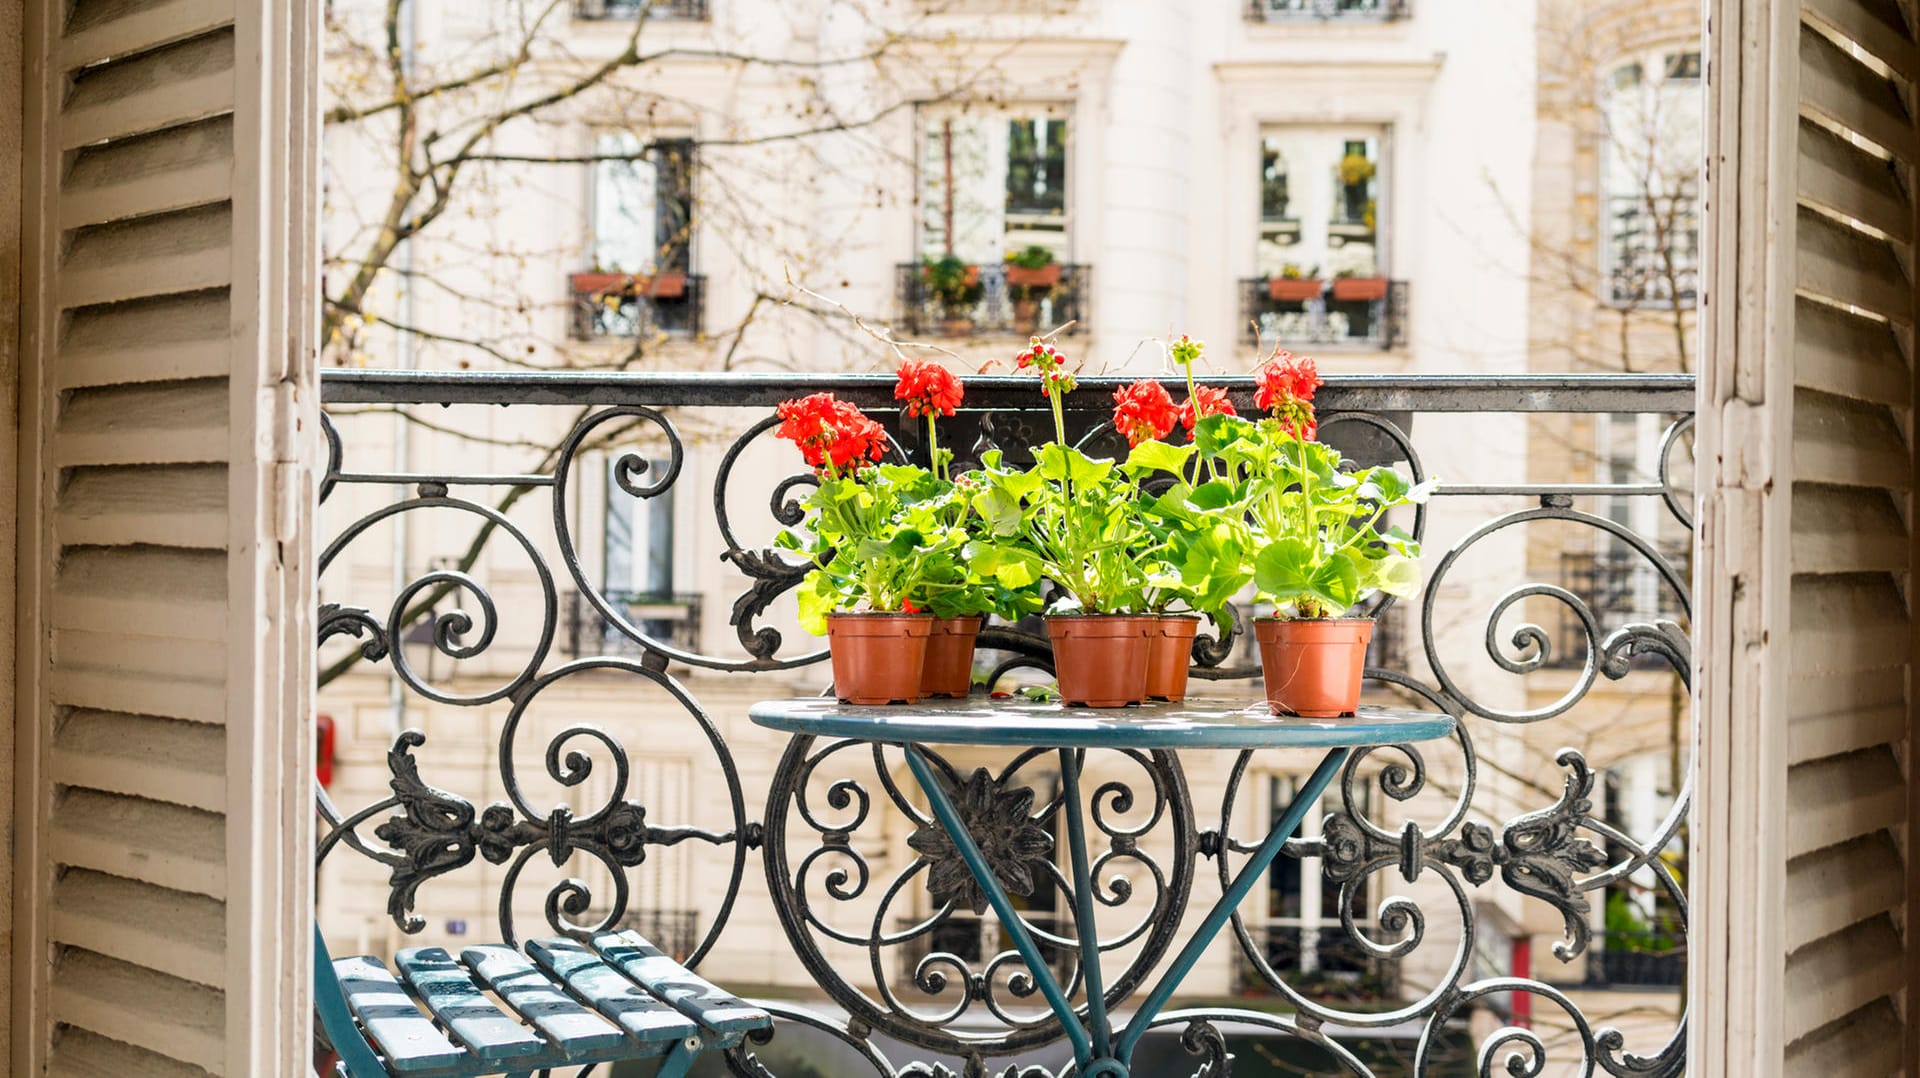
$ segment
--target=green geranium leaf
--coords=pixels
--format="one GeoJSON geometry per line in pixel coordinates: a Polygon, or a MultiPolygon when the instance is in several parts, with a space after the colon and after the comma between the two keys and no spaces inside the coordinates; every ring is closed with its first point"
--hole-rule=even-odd
{"type": "Polygon", "coordinates": [[[1193,445],[1177,446],[1159,440],[1150,440],[1133,447],[1126,461],[1125,467],[1129,474],[1138,476],[1157,471],[1183,476],[1196,451],[1193,445]]]}

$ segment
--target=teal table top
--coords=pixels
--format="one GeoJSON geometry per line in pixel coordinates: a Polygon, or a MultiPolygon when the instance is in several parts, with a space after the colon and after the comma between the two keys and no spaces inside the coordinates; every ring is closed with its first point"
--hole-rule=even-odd
{"type": "Polygon", "coordinates": [[[1072,707],[1017,698],[926,701],[906,706],[858,706],[823,697],[759,702],[750,709],[750,719],[760,726],[793,734],[839,737],[889,743],[1079,748],[1178,749],[1332,748],[1416,742],[1447,737],[1455,731],[1455,720],[1445,713],[1363,706],[1355,716],[1319,719],[1272,715],[1263,699],[1198,699],[1114,709],[1072,707]]]}

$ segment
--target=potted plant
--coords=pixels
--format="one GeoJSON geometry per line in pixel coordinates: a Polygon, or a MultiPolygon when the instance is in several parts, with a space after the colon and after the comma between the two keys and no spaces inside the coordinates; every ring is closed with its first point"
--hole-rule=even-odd
{"type": "Polygon", "coordinates": [[[980,490],[972,499],[984,532],[966,545],[965,557],[975,572],[1016,590],[1047,578],[1058,591],[1046,613],[1060,695],[1065,703],[1111,708],[1144,701],[1152,620],[1141,615],[1148,573],[1133,555],[1140,544],[1136,489],[1112,460],[1091,458],[1067,442],[1061,398],[1076,384],[1062,354],[1037,337],[1017,359],[1018,367],[1037,371],[1054,416],[1055,440],[1034,449],[1035,464],[1027,470],[1006,467],[998,450],[984,454],[980,490]]]}
{"type": "Polygon", "coordinates": [[[923,269],[929,297],[940,311],[943,333],[948,336],[967,336],[972,332],[974,311],[982,297],[978,266],[967,264],[951,253],[939,259],[927,261],[923,269]]]}
{"type": "MultiPolygon", "coordinates": [[[[966,697],[971,690],[975,641],[989,613],[1012,621],[1040,609],[1037,583],[1021,588],[1004,587],[995,578],[981,576],[963,559],[940,559],[920,590],[908,599],[933,616],[920,685],[921,697],[966,697]]],[[[976,475],[949,481],[951,453],[938,447],[937,417],[953,415],[965,396],[960,380],[938,362],[906,361],[898,367],[895,394],[909,419],[925,417],[928,455],[941,494],[928,505],[943,527],[967,535],[979,522],[970,505],[970,496],[982,486],[976,475]]]]}
{"type": "Polygon", "coordinates": [[[1061,281],[1062,268],[1049,248],[1036,244],[1007,255],[1004,271],[1012,309],[1013,326],[1016,333],[1030,336],[1037,327],[1039,304],[1061,281]]]}
{"type": "Polygon", "coordinates": [[[883,429],[852,405],[824,392],[780,404],[778,437],[794,442],[818,477],[818,486],[806,501],[808,538],[783,530],[775,539],[779,547],[805,552],[813,565],[797,592],[801,624],[811,633],[828,636],[837,697],[857,705],[912,702],[918,695],[933,618],[913,598],[963,575],[957,564],[965,535],[943,516],[943,501],[953,498],[949,488],[925,468],[878,463],[889,446],[883,429]]]}
{"type": "Polygon", "coordinates": [[[1325,288],[1324,283],[1318,279],[1318,268],[1308,273],[1295,263],[1286,263],[1278,277],[1268,277],[1267,284],[1270,299],[1283,302],[1306,302],[1320,298],[1325,288]]]}
{"type": "Polygon", "coordinates": [[[1277,714],[1325,717],[1352,713],[1357,704],[1373,622],[1353,615],[1357,606],[1376,593],[1406,596],[1419,586],[1418,544],[1399,527],[1382,526],[1389,509],[1426,500],[1432,482],[1415,486],[1389,466],[1346,472],[1338,452],[1317,441],[1312,399],[1321,381],[1312,360],[1281,351],[1259,369],[1256,403],[1270,414],[1256,423],[1220,415],[1200,420],[1195,433],[1201,454],[1214,457],[1243,494],[1230,516],[1246,533],[1256,599],[1273,604],[1275,614],[1255,620],[1269,707],[1277,714]]]}

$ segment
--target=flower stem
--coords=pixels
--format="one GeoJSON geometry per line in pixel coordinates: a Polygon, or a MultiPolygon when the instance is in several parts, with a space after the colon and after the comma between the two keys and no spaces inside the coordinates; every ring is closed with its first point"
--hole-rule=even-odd
{"type": "Polygon", "coordinates": [[[937,477],[943,480],[948,478],[946,469],[941,464],[937,440],[935,412],[929,408],[927,413],[928,443],[931,469],[937,477]]]}

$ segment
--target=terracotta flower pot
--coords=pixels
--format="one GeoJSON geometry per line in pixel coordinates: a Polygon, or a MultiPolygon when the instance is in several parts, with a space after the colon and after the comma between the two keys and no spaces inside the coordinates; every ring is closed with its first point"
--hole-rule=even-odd
{"type": "Polygon", "coordinates": [[[1367,648],[1374,630],[1371,619],[1286,620],[1262,618],[1254,622],[1268,701],[1272,713],[1321,718],[1353,714],[1358,706],[1367,648]]]}
{"type": "Polygon", "coordinates": [[[1275,277],[1268,280],[1269,297],[1274,301],[1297,302],[1304,302],[1320,298],[1325,288],[1324,282],[1316,279],[1294,279],[1275,277]]]}
{"type": "Polygon", "coordinates": [[[975,640],[985,618],[975,616],[949,619],[935,619],[927,642],[926,657],[920,684],[920,696],[925,697],[942,697],[965,698],[971,690],[975,640]]]}
{"type": "Polygon", "coordinates": [[[1388,291],[1388,280],[1383,277],[1371,277],[1363,278],[1355,277],[1335,279],[1332,284],[1332,298],[1337,301],[1377,301],[1385,298],[1388,291]]]}
{"type": "Polygon", "coordinates": [[[1013,330],[1017,336],[1030,336],[1037,330],[1039,313],[1039,301],[1035,299],[1016,299],[1011,302],[1013,330]]]}
{"type": "Polygon", "coordinates": [[[888,613],[846,613],[828,615],[828,633],[836,696],[843,702],[866,705],[913,702],[918,696],[933,619],[930,615],[888,613]]]}
{"type": "Polygon", "coordinates": [[[1046,618],[1060,694],[1065,704],[1095,707],[1117,707],[1144,702],[1153,617],[1097,614],[1054,616],[1046,618]]]}
{"type": "Polygon", "coordinates": [[[1200,621],[1198,615],[1162,615],[1154,617],[1150,640],[1146,693],[1149,699],[1177,702],[1185,699],[1188,681],[1192,646],[1200,621]]]}

